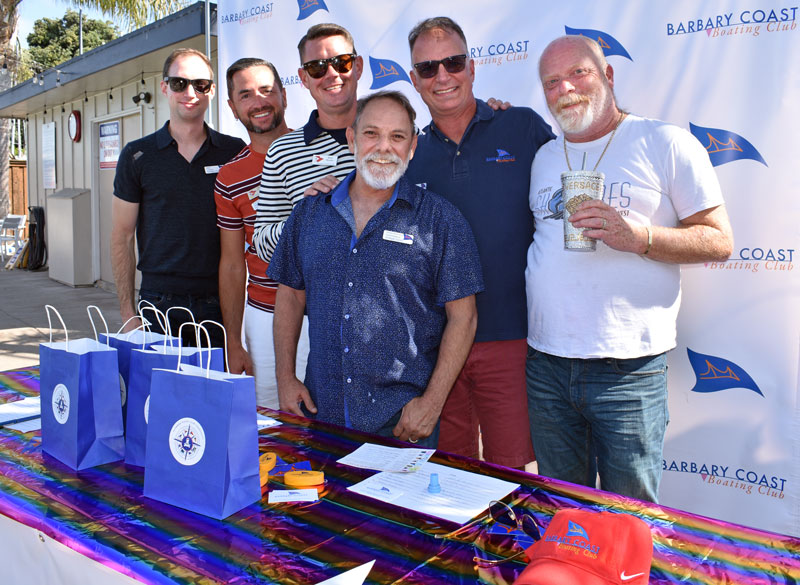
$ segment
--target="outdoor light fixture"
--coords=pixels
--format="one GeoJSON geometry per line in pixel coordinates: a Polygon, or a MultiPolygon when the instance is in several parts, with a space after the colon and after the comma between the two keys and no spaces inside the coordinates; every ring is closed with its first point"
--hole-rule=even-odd
{"type": "Polygon", "coordinates": [[[0,69],[0,74],[4,76],[7,75],[8,75],[8,69],[7,60],[4,60],[2,67],[2,69],[0,69]]]}
{"type": "Polygon", "coordinates": [[[73,75],[74,73],[66,71],[64,71],[56,69],[57,78],[56,81],[56,86],[59,87],[61,86],[61,75],[73,75]]]}
{"type": "Polygon", "coordinates": [[[143,101],[146,104],[150,103],[152,95],[147,91],[143,91],[138,94],[132,97],[133,104],[138,104],[143,101]]]}

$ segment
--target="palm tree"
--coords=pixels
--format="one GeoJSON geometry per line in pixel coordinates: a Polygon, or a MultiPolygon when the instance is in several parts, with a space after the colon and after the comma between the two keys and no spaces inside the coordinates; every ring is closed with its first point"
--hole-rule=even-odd
{"type": "MultiPolygon", "coordinates": [[[[11,122],[7,119],[0,119],[0,216],[5,216],[10,210],[10,176],[9,169],[10,149],[9,141],[11,122]]],[[[0,0],[0,53],[6,67],[15,65],[15,61],[10,63],[8,57],[12,37],[16,29],[18,18],[17,7],[21,0],[0,0]]],[[[0,91],[6,90],[11,84],[12,75],[0,75],[0,91]]]]}
{"type": "MultiPolygon", "coordinates": [[[[118,20],[129,30],[142,27],[149,22],[156,20],[183,8],[188,0],[149,0],[145,2],[141,0],[73,0],[72,4],[78,7],[95,8],[118,20]]],[[[9,68],[16,67],[16,59],[8,59],[11,52],[11,40],[14,35],[18,21],[18,7],[22,0],[0,0],[0,56],[9,68]]],[[[10,119],[0,119],[0,218],[9,212],[10,204],[9,194],[10,190],[9,179],[9,149],[10,119]]],[[[13,75],[0,75],[0,92],[9,89],[13,75]]]]}

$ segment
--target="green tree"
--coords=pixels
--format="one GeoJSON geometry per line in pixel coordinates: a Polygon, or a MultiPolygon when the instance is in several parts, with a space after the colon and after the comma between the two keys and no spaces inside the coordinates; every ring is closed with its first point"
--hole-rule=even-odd
{"type": "MultiPolygon", "coordinates": [[[[10,68],[6,70],[6,75],[0,74],[0,92],[10,87],[13,72],[11,68],[15,66],[15,61],[8,62],[11,54],[11,40],[16,29],[18,18],[17,7],[21,0],[0,0],[0,54],[3,58],[4,63],[10,68]]],[[[3,119],[0,123],[0,217],[5,216],[10,210],[9,194],[10,190],[10,175],[9,170],[10,148],[9,142],[10,134],[10,121],[3,119]]]]}
{"type": "MultiPolygon", "coordinates": [[[[43,18],[35,21],[32,32],[28,35],[27,40],[31,57],[46,68],[51,68],[78,55],[80,51],[80,14],[73,10],[67,10],[63,17],[59,19],[43,18]]],[[[87,51],[102,45],[118,37],[119,32],[112,22],[83,18],[83,49],[87,51]]]]}
{"type": "MultiPolygon", "coordinates": [[[[75,0],[70,3],[75,6],[97,8],[107,15],[121,22],[130,30],[141,27],[187,6],[188,0],[75,0]]],[[[22,0],[0,0],[0,55],[6,63],[11,53],[11,40],[15,33],[18,21],[18,7],[22,0]]],[[[9,199],[9,120],[0,119],[0,217],[7,214],[10,206],[9,199]]],[[[0,75],[0,91],[7,89],[15,75],[0,75]]],[[[16,66],[16,59],[8,63],[9,68],[16,66]]],[[[33,3],[37,0],[25,0],[33,3]]]]}
{"type": "MultiPolygon", "coordinates": [[[[194,0],[73,0],[72,4],[77,7],[85,7],[98,9],[107,15],[113,16],[115,20],[127,27],[128,31],[143,27],[148,23],[157,20],[175,12],[195,2],[194,0]]],[[[0,0],[1,2],[10,0],[0,0]]]]}

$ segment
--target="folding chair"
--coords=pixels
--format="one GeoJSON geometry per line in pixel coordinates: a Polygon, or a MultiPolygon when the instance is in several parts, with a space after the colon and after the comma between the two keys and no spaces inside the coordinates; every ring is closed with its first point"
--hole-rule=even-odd
{"type": "Polygon", "coordinates": [[[23,243],[23,233],[26,219],[26,215],[15,215],[9,214],[4,218],[0,227],[0,252],[4,261],[18,251],[23,243]]]}

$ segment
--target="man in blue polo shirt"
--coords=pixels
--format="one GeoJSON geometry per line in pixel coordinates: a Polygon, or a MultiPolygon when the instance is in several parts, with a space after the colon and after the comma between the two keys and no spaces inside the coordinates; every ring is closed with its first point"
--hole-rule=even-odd
{"type": "Polygon", "coordinates": [[[331,193],[301,200],[288,218],[267,272],[279,285],[276,300],[274,333],[280,408],[297,414],[314,415],[321,420],[435,447],[440,411],[470,349],[476,326],[475,294],[483,288],[476,246],[466,221],[453,206],[434,194],[412,185],[402,176],[415,149],[414,109],[400,92],[380,92],[359,100],[354,125],[347,129],[348,142],[356,160],[356,169],[331,193]],[[305,307],[309,317],[310,353],[305,385],[295,377],[294,356],[305,307]]]}
{"type": "Polygon", "coordinates": [[[412,61],[411,81],[430,111],[432,122],[419,138],[417,154],[407,171],[409,180],[442,195],[462,212],[475,234],[486,288],[476,299],[479,318],[475,343],[442,413],[439,449],[477,458],[479,427],[486,461],[518,468],[533,460],[527,411],[525,373],[527,322],[525,283],[526,252],[534,231],[528,207],[530,168],[536,150],[554,137],[548,125],[530,108],[513,108],[496,112],[473,96],[474,66],[462,28],[450,18],[440,17],[423,20],[408,34],[412,61]]]}

